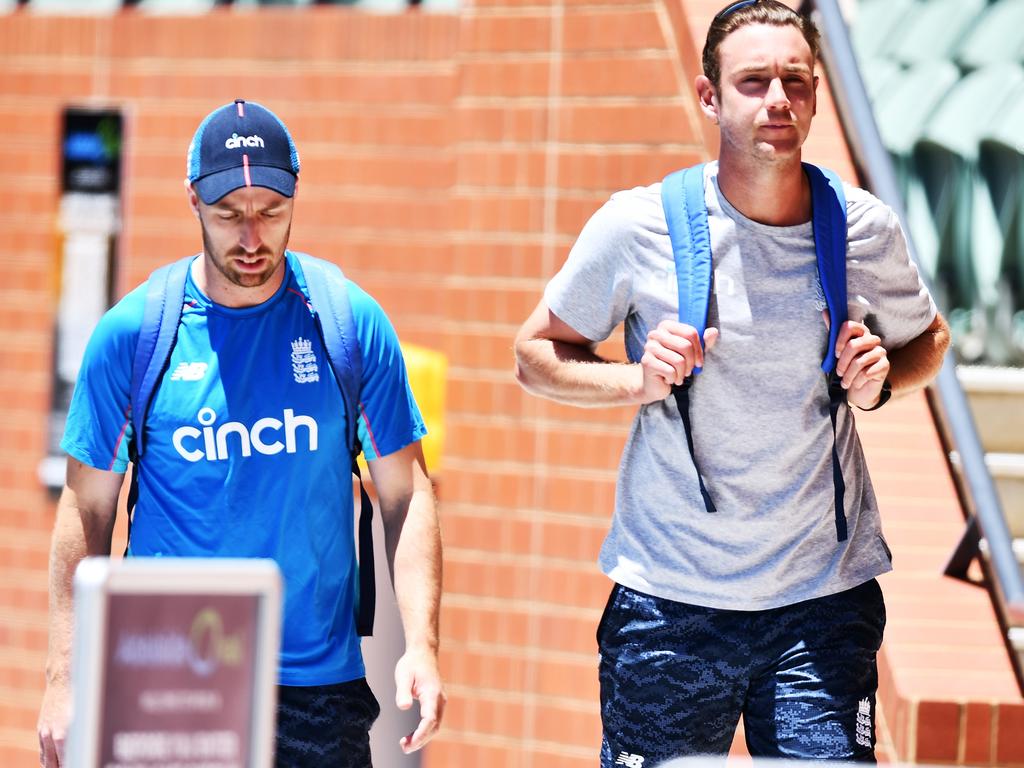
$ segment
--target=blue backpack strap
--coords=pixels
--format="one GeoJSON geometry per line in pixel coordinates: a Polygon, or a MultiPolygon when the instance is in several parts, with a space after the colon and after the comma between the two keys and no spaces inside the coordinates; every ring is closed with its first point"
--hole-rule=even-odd
{"type": "Polygon", "coordinates": [[[846,272],[847,232],[846,202],[840,178],[831,171],[804,162],[803,167],[810,183],[812,199],[812,219],[819,276],[830,317],[829,342],[822,369],[826,375],[830,404],[830,419],[833,431],[832,461],[833,467],[835,519],[838,541],[845,541],[848,536],[845,508],[845,486],[837,443],[837,428],[838,414],[847,401],[847,395],[835,373],[835,351],[839,330],[848,317],[846,272]]]}
{"type": "MultiPolygon", "coordinates": [[[[707,208],[704,193],[704,164],[699,165],[669,174],[662,182],[662,200],[675,263],[679,301],[679,321],[696,328],[701,345],[706,327],[713,271],[707,208]]],[[[693,376],[686,378],[682,385],[672,386],[676,404],[683,423],[687,446],[696,472],[700,492],[707,512],[716,512],[716,507],[707,489],[694,449],[690,417],[689,391],[693,376]]],[[[699,374],[701,369],[695,366],[692,373],[699,374]]]]}
{"type": "Polygon", "coordinates": [[[148,279],[142,322],[134,355],[130,397],[133,438],[129,447],[133,463],[143,455],[145,449],[144,424],[153,395],[170,357],[175,340],[184,300],[185,284],[189,268],[194,256],[189,256],[155,270],[148,279]]]}
{"type": "Polygon", "coordinates": [[[189,256],[161,267],[152,272],[148,280],[142,320],[133,360],[130,396],[130,407],[133,435],[128,447],[132,467],[127,498],[127,517],[128,531],[125,555],[129,554],[133,513],[138,497],[138,483],[139,463],[145,449],[145,437],[144,426],[153,395],[167,365],[175,342],[183,305],[186,279],[194,256],[189,256]]]}
{"type": "Polygon", "coordinates": [[[346,415],[348,445],[354,456],[359,454],[357,425],[362,375],[362,356],[347,290],[347,280],[338,265],[301,253],[287,251],[287,257],[301,289],[309,299],[320,328],[331,365],[343,397],[346,415]]]}
{"type": "Polygon", "coordinates": [[[360,511],[358,527],[359,589],[356,613],[356,628],[360,636],[372,636],[375,610],[375,575],[372,530],[373,507],[362,480],[357,458],[361,450],[358,435],[358,424],[362,375],[362,355],[348,294],[347,281],[341,269],[335,264],[302,253],[287,251],[287,258],[301,289],[308,298],[325,346],[331,367],[340,388],[345,410],[348,445],[352,459],[352,472],[359,479],[360,511]]]}
{"type": "MultiPolygon", "coordinates": [[[[701,345],[706,327],[713,275],[708,215],[704,193],[704,163],[668,175],[662,183],[662,200],[673,250],[676,272],[679,301],[679,321],[696,328],[701,345]]],[[[701,369],[694,367],[694,374],[699,374],[701,369]]]]}
{"type": "Polygon", "coordinates": [[[821,367],[826,374],[831,373],[835,366],[835,350],[840,327],[847,319],[847,289],[846,274],[847,228],[846,203],[841,180],[834,172],[805,162],[803,166],[810,183],[812,198],[812,219],[819,275],[830,316],[830,325],[828,349],[821,367]]]}

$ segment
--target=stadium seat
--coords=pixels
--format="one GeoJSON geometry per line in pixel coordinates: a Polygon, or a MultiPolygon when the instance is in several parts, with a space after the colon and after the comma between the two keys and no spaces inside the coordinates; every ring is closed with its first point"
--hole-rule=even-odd
{"type": "Polygon", "coordinates": [[[26,7],[32,12],[68,15],[88,15],[113,13],[119,11],[123,5],[122,0],[31,0],[26,7]]]}
{"type": "Polygon", "coordinates": [[[979,21],[956,51],[955,58],[961,67],[969,70],[1003,62],[1024,62],[1024,0],[999,0],[988,7],[979,21]]]}
{"type": "Polygon", "coordinates": [[[874,97],[875,115],[884,144],[892,157],[899,184],[904,197],[910,232],[919,258],[926,272],[933,278],[936,273],[939,246],[938,236],[923,185],[914,168],[913,149],[936,107],[960,78],[960,72],[950,61],[925,63],[909,69],[895,72],[874,97]]]}
{"type": "Polygon", "coordinates": [[[887,39],[880,53],[906,65],[950,57],[986,7],[986,0],[917,0],[902,18],[901,22],[887,39]]]}
{"type": "Polygon", "coordinates": [[[859,70],[870,100],[875,103],[878,97],[903,71],[899,65],[889,59],[874,57],[859,59],[859,70]]]}
{"type": "Polygon", "coordinates": [[[990,336],[989,349],[993,363],[1024,365],[1024,130],[1024,88],[1019,88],[1010,103],[983,136],[979,151],[979,164],[990,193],[1002,237],[1002,249],[994,332],[990,336]]]}
{"type": "Polygon", "coordinates": [[[135,7],[140,11],[148,13],[170,15],[179,15],[198,14],[208,12],[217,5],[216,0],[139,0],[135,7]]]}
{"type": "Polygon", "coordinates": [[[987,337],[998,302],[1002,247],[1002,237],[997,214],[979,165],[979,143],[985,130],[999,119],[1003,107],[1017,89],[1024,87],[1024,71],[1018,65],[995,65],[974,72],[963,79],[938,105],[914,147],[914,167],[923,184],[939,243],[934,275],[937,289],[948,301],[950,322],[959,354],[964,361],[977,361],[985,354],[987,337]]]}
{"type": "Polygon", "coordinates": [[[232,5],[237,8],[248,8],[262,6],[306,6],[311,4],[313,0],[232,0],[232,5]]]}
{"type": "Polygon", "coordinates": [[[861,0],[856,6],[851,32],[853,46],[859,60],[863,62],[880,57],[886,43],[894,30],[898,28],[905,15],[915,5],[915,0],[861,0]]]}

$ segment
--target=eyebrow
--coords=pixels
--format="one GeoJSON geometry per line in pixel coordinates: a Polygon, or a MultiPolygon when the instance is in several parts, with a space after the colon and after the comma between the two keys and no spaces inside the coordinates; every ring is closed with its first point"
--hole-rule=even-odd
{"type": "MultiPolygon", "coordinates": [[[[220,202],[211,205],[210,207],[216,212],[245,213],[245,207],[233,206],[220,202]]],[[[279,210],[286,204],[282,201],[259,209],[255,211],[260,213],[279,210]]]]}
{"type": "MultiPolygon", "coordinates": [[[[771,68],[767,63],[758,63],[756,64],[751,64],[741,67],[736,71],[739,73],[756,73],[765,71],[771,68]]],[[[793,72],[805,74],[809,74],[813,71],[805,64],[801,63],[783,64],[782,69],[787,72],[793,72]]]]}

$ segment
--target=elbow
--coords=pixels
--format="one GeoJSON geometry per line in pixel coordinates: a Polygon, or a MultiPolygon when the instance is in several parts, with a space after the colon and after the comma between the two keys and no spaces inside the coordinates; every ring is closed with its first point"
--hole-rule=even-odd
{"type": "Polygon", "coordinates": [[[523,389],[530,394],[536,394],[535,385],[535,378],[529,357],[528,348],[530,343],[529,340],[517,337],[514,344],[514,375],[516,380],[523,389]]]}

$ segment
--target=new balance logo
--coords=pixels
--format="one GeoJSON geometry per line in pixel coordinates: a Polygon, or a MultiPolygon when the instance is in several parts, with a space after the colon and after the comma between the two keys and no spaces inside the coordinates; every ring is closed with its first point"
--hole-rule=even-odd
{"type": "Polygon", "coordinates": [[[624,751],[619,754],[614,764],[626,766],[626,768],[642,768],[645,758],[640,755],[628,753],[624,751]]]}
{"type": "Polygon", "coordinates": [[[291,358],[294,380],[298,383],[310,383],[319,381],[318,365],[316,356],[312,349],[312,344],[310,340],[299,337],[291,343],[292,352],[291,358]]]}
{"type": "Polygon", "coordinates": [[[866,747],[870,747],[873,733],[871,711],[871,704],[868,698],[864,698],[858,702],[858,713],[856,719],[856,731],[855,740],[858,745],[866,747]]]}
{"type": "Polygon", "coordinates": [[[240,137],[235,133],[225,141],[225,147],[229,149],[237,149],[242,147],[257,148],[264,148],[265,145],[263,140],[260,136],[256,135],[245,137],[240,137]]]}
{"type": "Polygon", "coordinates": [[[204,378],[208,366],[207,363],[199,362],[180,362],[172,374],[171,381],[198,381],[204,378]]]}

